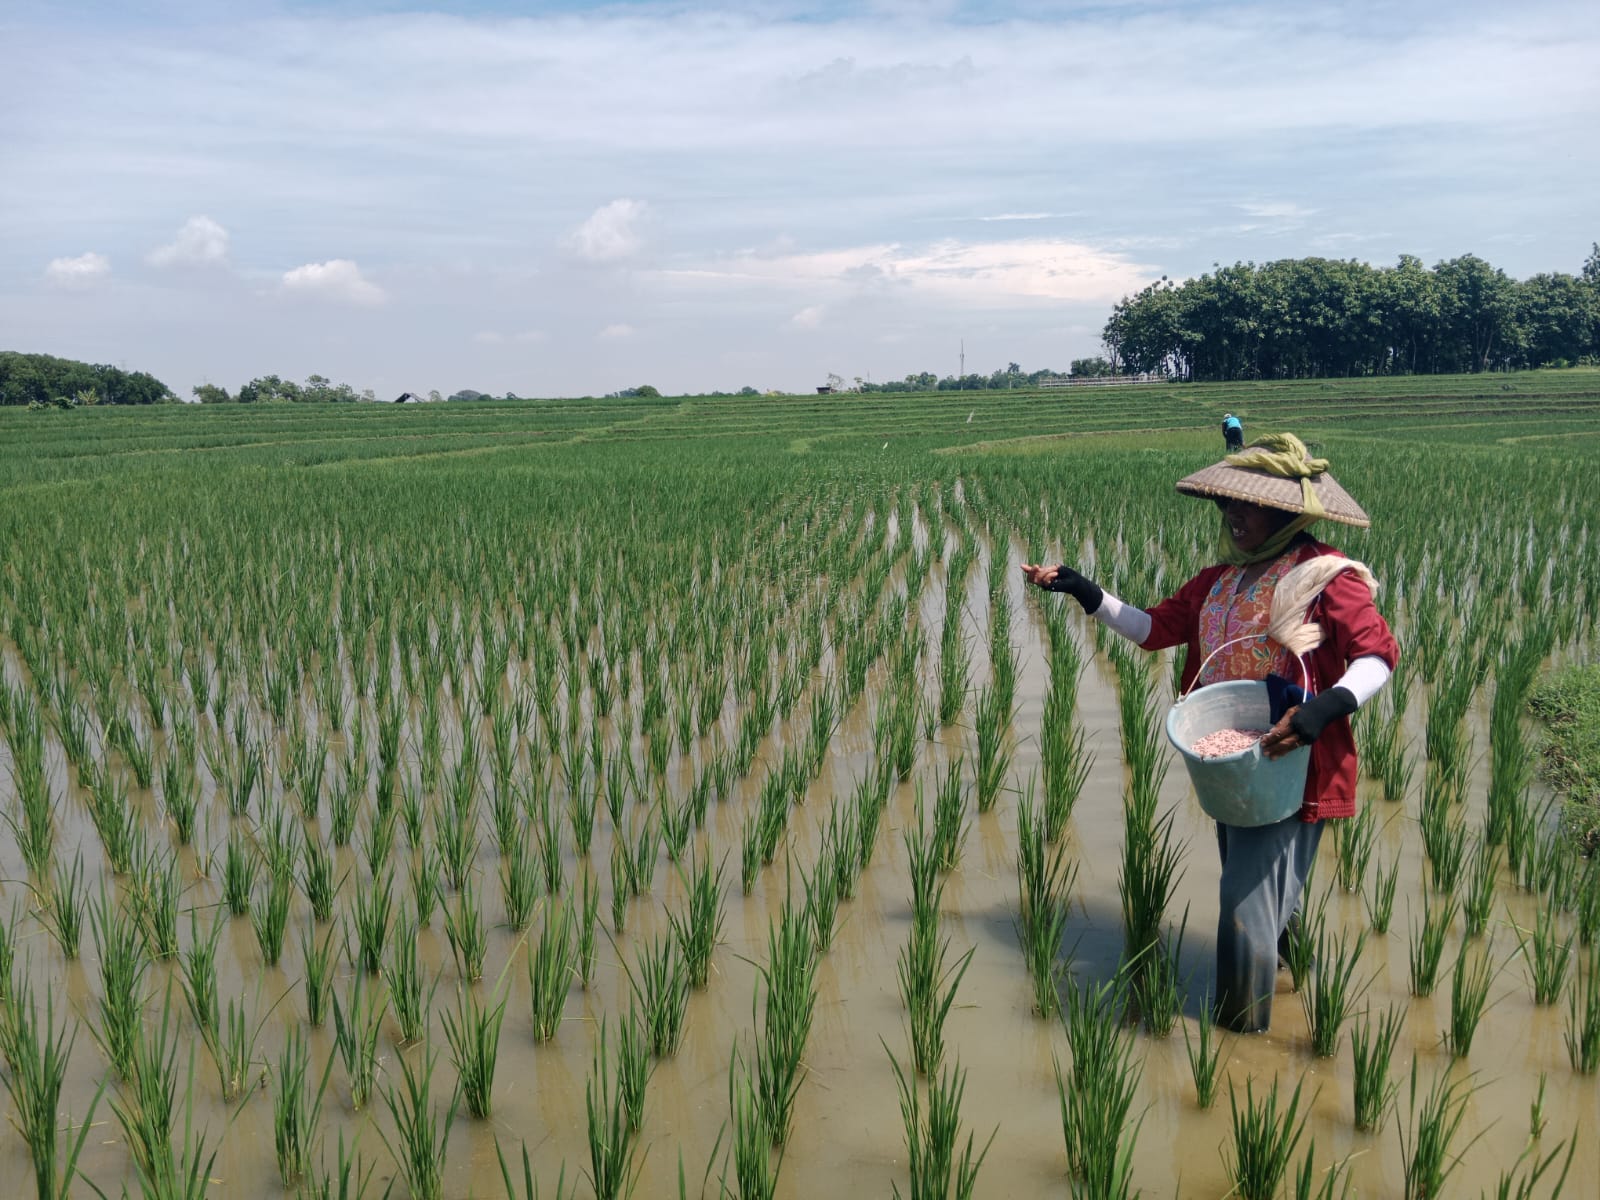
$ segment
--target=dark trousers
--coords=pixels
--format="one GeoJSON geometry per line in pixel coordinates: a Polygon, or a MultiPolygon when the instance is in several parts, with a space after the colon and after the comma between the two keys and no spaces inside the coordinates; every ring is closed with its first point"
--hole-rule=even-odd
{"type": "Polygon", "coordinates": [[[1279,939],[1296,909],[1314,862],[1322,831],[1322,822],[1303,823],[1297,815],[1271,825],[1249,828],[1217,824],[1221,864],[1217,950],[1216,1014],[1218,1023],[1239,1032],[1260,1032],[1268,1029],[1277,971],[1279,939]]]}

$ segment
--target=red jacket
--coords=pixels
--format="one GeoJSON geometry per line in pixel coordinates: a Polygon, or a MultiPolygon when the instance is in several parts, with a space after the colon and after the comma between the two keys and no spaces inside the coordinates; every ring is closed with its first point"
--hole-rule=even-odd
{"type": "MultiPolygon", "coordinates": [[[[1378,613],[1367,585],[1350,572],[1340,572],[1310,606],[1306,619],[1320,623],[1325,631],[1324,643],[1305,657],[1313,694],[1334,685],[1354,658],[1379,656],[1392,670],[1398,661],[1399,648],[1382,616],[1378,613]]],[[[1356,810],[1357,756],[1349,719],[1343,717],[1330,723],[1312,746],[1301,816],[1303,821],[1354,816],[1356,810]]],[[[1180,686],[1184,691],[1192,684],[1203,657],[1198,643],[1199,613],[1224,566],[1208,567],[1182,586],[1176,594],[1148,610],[1153,628],[1141,647],[1153,651],[1187,643],[1188,651],[1180,686]]],[[[1343,555],[1338,550],[1304,535],[1291,549],[1296,565],[1319,555],[1343,555]]]]}

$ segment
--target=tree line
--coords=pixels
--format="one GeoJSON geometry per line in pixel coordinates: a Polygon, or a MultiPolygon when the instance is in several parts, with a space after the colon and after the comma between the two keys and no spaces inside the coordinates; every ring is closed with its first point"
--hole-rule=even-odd
{"type": "Polygon", "coordinates": [[[131,372],[105,364],[92,364],[43,354],[0,351],[0,406],[69,407],[98,404],[152,404],[173,402],[177,398],[165,383],[144,372],[131,372]]]}
{"type": "Polygon", "coordinates": [[[1179,284],[1164,278],[1116,305],[1102,333],[1107,352],[1118,371],[1158,373],[1176,379],[1206,381],[1479,372],[1600,362],[1600,244],[1596,244],[1579,274],[1545,273],[1520,281],[1472,254],[1440,262],[1430,269],[1414,256],[1404,254],[1393,268],[1318,257],[1231,265],[1179,284]]]}

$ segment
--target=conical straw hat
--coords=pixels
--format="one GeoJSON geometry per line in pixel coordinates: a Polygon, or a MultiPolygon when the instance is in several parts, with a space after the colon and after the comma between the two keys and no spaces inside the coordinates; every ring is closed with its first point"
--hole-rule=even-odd
{"type": "MultiPolygon", "coordinates": [[[[1229,498],[1296,513],[1304,511],[1302,479],[1280,477],[1258,469],[1237,467],[1223,461],[1189,475],[1177,482],[1176,489],[1179,493],[1208,499],[1229,498]]],[[[1312,477],[1311,484],[1328,520],[1363,528],[1370,527],[1370,518],[1355,500],[1327,472],[1312,477]]]]}

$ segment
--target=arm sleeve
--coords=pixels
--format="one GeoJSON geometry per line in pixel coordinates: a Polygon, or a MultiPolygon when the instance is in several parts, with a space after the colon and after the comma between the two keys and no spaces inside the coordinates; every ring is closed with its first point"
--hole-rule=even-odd
{"type": "Polygon", "coordinates": [[[1092,614],[1094,618],[1124,638],[1141,646],[1150,635],[1152,624],[1150,615],[1141,609],[1125,604],[1110,592],[1104,592],[1099,606],[1092,614]]]}
{"type": "Polygon", "coordinates": [[[1374,654],[1355,659],[1334,686],[1346,688],[1355,699],[1358,708],[1364,704],[1387,683],[1392,674],[1390,666],[1381,658],[1374,654]]]}

